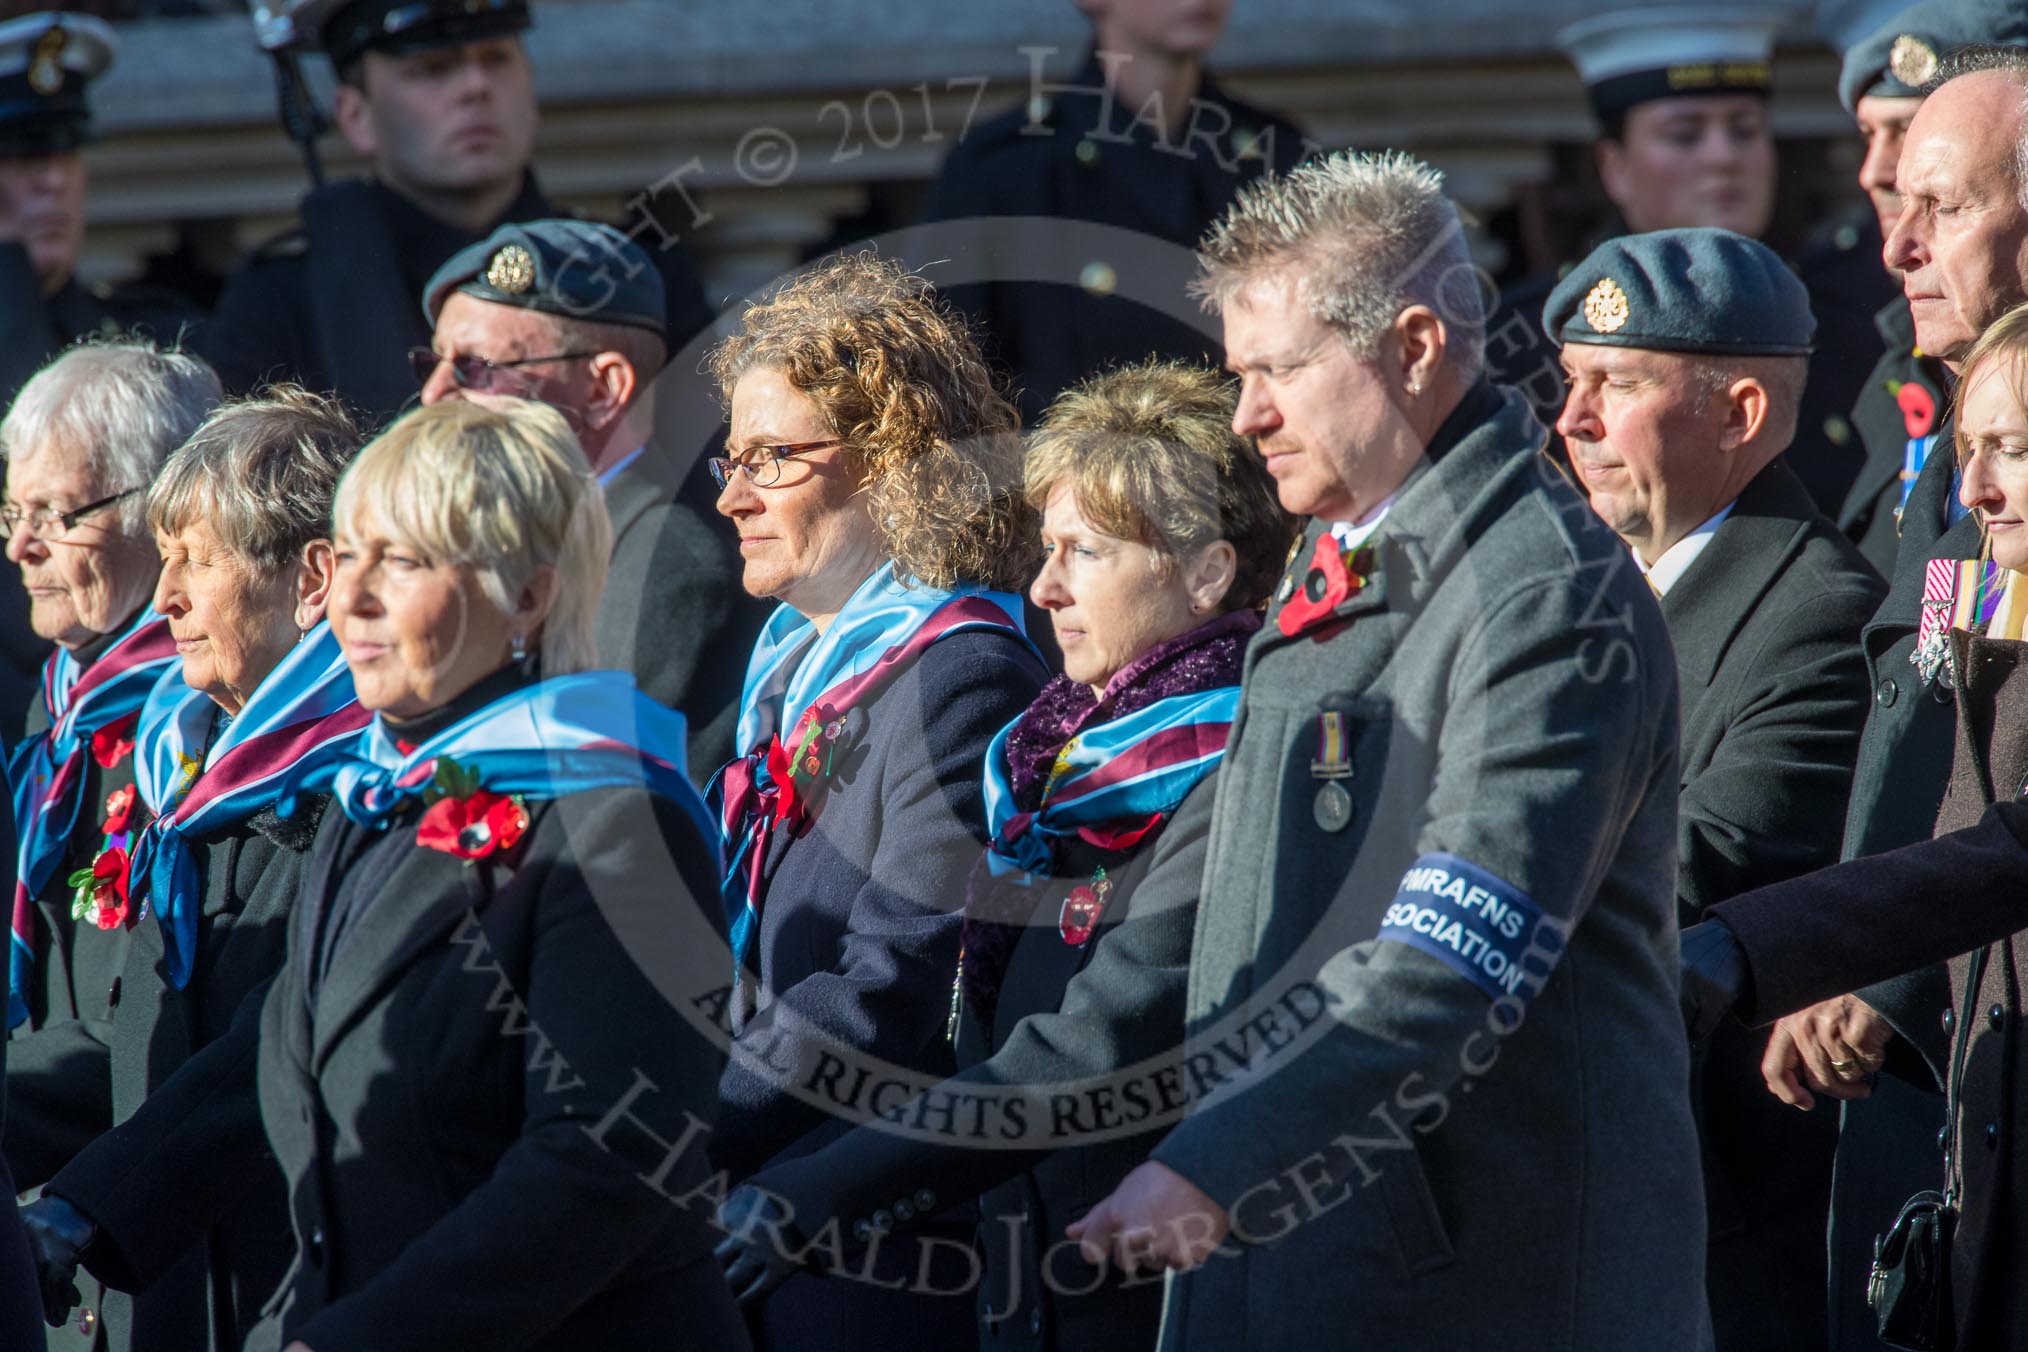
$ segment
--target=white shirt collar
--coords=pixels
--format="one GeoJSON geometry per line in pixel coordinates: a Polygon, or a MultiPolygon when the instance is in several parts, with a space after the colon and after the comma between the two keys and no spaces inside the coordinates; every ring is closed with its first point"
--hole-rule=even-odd
{"type": "Polygon", "coordinates": [[[1380,526],[1398,494],[1390,494],[1356,521],[1334,521],[1329,529],[1344,551],[1354,550],[1364,544],[1380,526]]]}
{"type": "Polygon", "coordinates": [[[1672,546],[1650,567],[1641,560],[1637,551],[1634,560],[1658,595],[1665,595],[1708,545],[1719,525],[1726,519],[1734,504],[1729,502],[1710,518],[1672,546]]]}
{"type": "Polygon", "coordinates": [[[609,486],[613,479],[642,456],[646,449],[645,444],[598,472],[597,477],[602,489],[609,486]]]}

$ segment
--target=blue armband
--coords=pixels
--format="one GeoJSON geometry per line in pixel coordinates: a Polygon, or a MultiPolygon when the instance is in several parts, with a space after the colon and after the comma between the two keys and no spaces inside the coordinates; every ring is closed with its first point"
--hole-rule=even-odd
{"type": "Polygon", "coordinates": [[[1421,856],[1404,876],[1377,937],[1409,945],[1445,963],[1495,1001],[1517,1000],[1524,1006],[1551,974],[1565,947],[1566,930],[1559,922],[1545,917],[1541,908],[1524,892],[1478,866],[1445,852],[1421,856]]]}

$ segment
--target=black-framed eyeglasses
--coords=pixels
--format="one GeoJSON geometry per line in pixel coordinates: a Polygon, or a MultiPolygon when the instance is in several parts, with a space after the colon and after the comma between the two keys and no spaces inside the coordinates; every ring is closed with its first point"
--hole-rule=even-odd
{"type": "Polygon", "coordinates": [[[12,503],[0,505],[0,526],[7,536],[13,536],[25,522],[37,536],[48,534],[52,524],[61,524],[62,534],[68,534],[87,516],[143,491],[139,488],[131,488],[73,509],[61,510],[47,506],[24,509],[12,503]]]}
{"type": "Polygon", "coordinates": [[[707,461],[713,478],[721,491],[729,486],[734,470],[740,471],[756,487],[767,488],[779,481],[783,462],[793,456],[811,451],[845,444],[843,439],[832,438],[823,440],[751,447],[738,458],[712,457],[707,461]]]}
{"type": "Polygon", "coordinates": [[[493,381],[499,371],[545,363],[584,360],[600,355],[598,351],[578,351],[501,361],[493,361],[470,354],[442,355],[429,348],[418,347],[410,349],[409,358],[418,383],[427,384],[440,364],[449,364],[455,383],[461,388],[485,391],[493,388],[493,381]]]}

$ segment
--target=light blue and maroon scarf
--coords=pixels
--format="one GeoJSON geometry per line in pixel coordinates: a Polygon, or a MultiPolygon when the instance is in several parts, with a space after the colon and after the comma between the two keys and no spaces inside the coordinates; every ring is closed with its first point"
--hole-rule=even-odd
{"type": "Polygon", "coordinates": [[[349,670],[328,623],[310,631],[254,690],[239,713],[226,720],[213,699],[186,686],[178,669],[162,677],[141,714],[135,775],[142,800],[155,815],[132,846],[129,894],[153,910],[163,932],[169,979],[180,990],[190,978],[204,885],[190,840],[239,823],[278,801],[284,779],[310,771],[351,751],[371,717],[356,701],[349,670]]]}
{"type": "MultiPolygon", "coordinates": [[[[959,988],[965,1002],[990,1026],[1000,981],[1015,943],[1034,918],[1038,882],[1063,876],[1074,856],[1087,871],[1098,861],[1112,863],[1150,845],[1183,800],[1222,761],[1238,706],[1244,653],[1263,618],[1251,610],[1228,613],[1147,650],[1114,675],[1101,694],[1060,675],[990,744],[983,787],[991,840],[968,884],[959,988]]],[[[1087,885],[1074,888],[1058,923],[1065,941],[1082,945],[1093,933],[1111,893],[1102,866],[1087,885]]]]}
{"type": "Polygon", "coordinates": [[[41,697],[51,726],[23,740],[8,757],[8,772],[18,835],[17,878],[11,919],[9,1028],[26,1021],[34,960],[34,901],[49,883],[75,831],[84,800],[88,755],[108,769],[131,750],[140,712],[154,686],[178,660],[166,620],[149,607],[88,667],[81,667],[68,652],[59,650],[43,664],[41,697]]]}
{"type": "Polygon", "coordinates": [[[284,811],[299,793],[330,791],[349,819],[373,827],[442,786],[441,763],[453,762],[466,789],[544,802],[597,788],[640,788],[677,803],[689,813],[707,843],[716,839],[709,814],[685,771],[687,728],[684,716],[641,695],[631,673],[597,670],[550,678],[506,694],[416,745],[401,742],[383,718],[375,717],[347,752],[291,778],[282,793],[284,811]]]}
{"type": "Polygon", "coordinates": [[[747,965],[757,943],[768,846],[777,828],[800,830],[816,811],[834,752],[854,710],[871,700],[939,639],[968,630],[1001,629],[1026,640],[1020,600],[1014,594],[971,588],[948,590],[905,584],[887,563],[861,584],[823,633],[790,606],[779,607],[762,631],[748,665],[737,732],[738,756],[721,770],[710,789],[729,864],[722,887],[735,965],[747,965]]]}

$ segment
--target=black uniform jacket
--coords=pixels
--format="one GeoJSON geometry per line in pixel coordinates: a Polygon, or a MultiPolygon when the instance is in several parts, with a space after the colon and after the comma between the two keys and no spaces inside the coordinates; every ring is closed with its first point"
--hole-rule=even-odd
{"type": "Polygon", "coordinates": [[[1013,377],[1025,421],[1032,421],[1058,392],[1105,368],[1157,356],[1221,364],[1219,330],[1188,294],[1197,241],[1246,185],[1268,170],[1287,172],[1317,147],[1288,121],[1230,97],[1207,77],[1175,142],[1163,143],[1123,100],[1106,95],[1103,71],[1095,54],[1065,88],[974,127],[951,153],[931,191],[924,217],[931,224],[924,261],[942,262],[931,275],[953,302],[970,312],[982,327],[989,355],[1013,377]]]}
{"type": "MultiPolygon", "coordinates": [[[[1852,767],[1871,696],[1857,637],[1887,588],[1778,458],[1748,484],[1703,550],[1661,600],[1676,655],[1681,704],[1678,894],[1689,922],[1716,900],[1837,861],[1852,767]]],[[[1707,1047],[1697,1066],[1711,1245],[1708,1288],[1719,1346],[1822,1344],[1824,1333],[1824,1229],[1838,1121],[1834,1108],[1801,1115],[1767,1094],[1759,1069],[1766,1036],[1733,1027],[1707,1047]]]]}
{"type": "MultiPolygon", "coordinates": [[[[371,180],[347,179],[313,190],[301,203],[302,226],[260,247],[229,281],[198,346],[232,392],[246,392],[274,379],[291,379],[313,389],[335,391],[356,409],[381,422],[414,405],[421,390],[406,356],[411,348],[430,345],[432,333],[420,307],[423,288],[443,262],[504,224],[559,216],[531,176],[501,219],[474,233],[437,221],[398,193],[371,180]]],[[[680,249],[651,249],[666,284],[671,351],[710,322],[699,285],[680,249]]]]}

